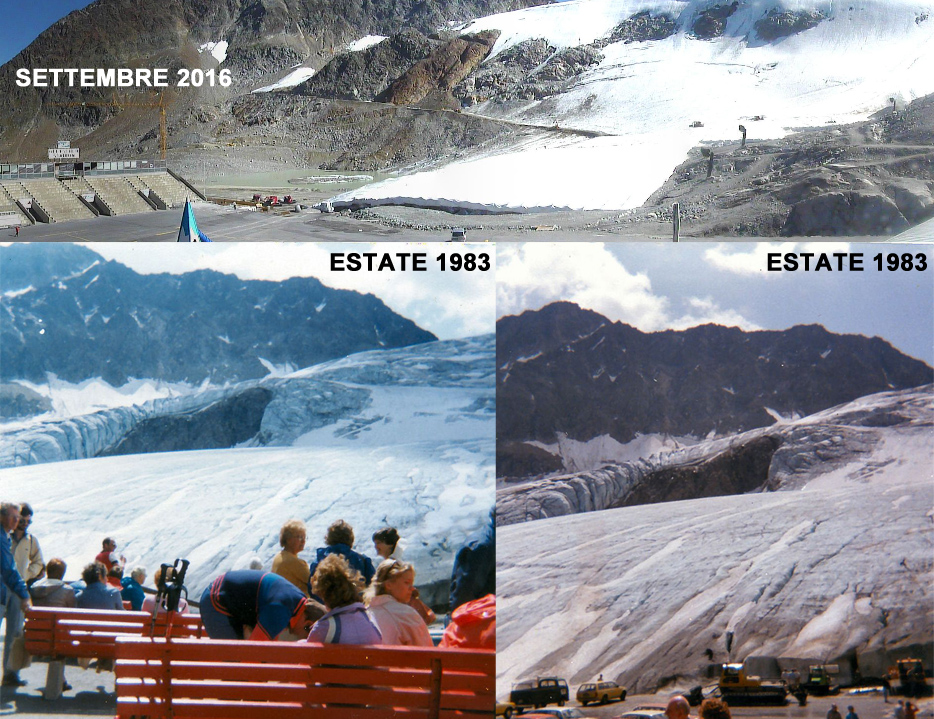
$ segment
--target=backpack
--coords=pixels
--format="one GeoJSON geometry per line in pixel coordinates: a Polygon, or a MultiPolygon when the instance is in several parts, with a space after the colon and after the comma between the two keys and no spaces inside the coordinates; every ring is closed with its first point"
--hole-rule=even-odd
{"type": "Polygon", "coordinates": [[[496,614],[495,595],[489,594],[478,599],[470,601],[460,606],[452,613],[450,622],[446,628],[439,646],[443,648],[467,648],[496,649],[495,630],[496,614]]]}

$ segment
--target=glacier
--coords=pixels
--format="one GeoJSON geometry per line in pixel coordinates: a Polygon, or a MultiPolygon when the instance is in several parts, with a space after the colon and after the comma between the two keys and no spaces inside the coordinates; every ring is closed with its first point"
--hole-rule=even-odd
{"type": "MultiPolygon", "coordinates": [[[[171,396],[160,396],[139,404],[128,404],[126,395],[113,391],[106,383],[82,383],[96,394],[73,401],[80,409],[97,401],[123,405],[76,416],[62,416],[69,403],[61,403],[56,418],[0,425],[0,468],[92,457],[114,447],[144,421],[189,414],[258,387],[269,390],[273,395],[251,445],[286,446],[299,441],[304,444],[345,442],[389,444],[422,435],[458,438],[491,436],[489,427],[495,412],[493,381],[493,334],[472,338],[441,341],[399,349],[369,351],[288,373],[271,372],[266,378],[217,387],[208,385],[186,391],[184,384],[171,385],[171,396]]],[[[134,381],[129,386],[148,388],[156,383],[134,381]]],[[[130,397],[151,396],[136,390],[130,397]]]]}
{"type": "MultiPolygon", "coordinates": [[[[506,694],[513,682],[526,676],[558,674],[574,684],[601,674],[638,692],[676,691],[707,682],[717,662],[744,661],[757,673],[770,677],[791,666],[806,670],[809,663],[840,663],[842,680],[849,680],[858,669],[864,677],[882,676],[894,659],[931,646],[930,610],[934,603],[934,393],[927,387],[872,395],[779,427],[755,431],[782,433],[780,446],[771,456],[769,476],[779,484],[747,493],[597,510],[618,500],[605,480],[614,469],[528,485],[525,493],[498,492],[498,522],[517,521],[498,529],[498,695],[506,694]],[[575,513],[523,521],[563,507],[575,513]],[[727,650],[726,632],[733,632],[732,650],[727,650]],[[544,484],[552,484],[549,504],[544,484]]],[[[675,451],[665,467],[690,471],[704,458],[723,451],[727,438],[675,451]]]]}
{"type": "Polygon", "coordinates": [[[494,335],[476,337],[442,341],[399,349],[364,352],[290,373],[224,387],[203,388],[184,395],[151,400],[140,406],[115,407],[89,414],[32,424],[0,435],[4,465],[0,477],[4,498],[31,502],[36,512],[32,530],[39,539],[46,558],[61,556],[69,565],[67,578],[74,579],[99,550],[103,536],[114,536],[129,566],[146,566],[150,574],[160,563],[186,556],[191,562],[187,585],[194,599],[219,572],[246,566],[256,556],[269,568],[278,550],[278,529],[287,518],[301,518],[309,528],[305,559],[311,559],[331,522],[342,517],[355,528],[357,550],[375,558],[369,537],[382,526],[395,526],[403,537],[404,557],[417,567],[416,582],[428,602],[444,606],[455,554],[468,535],[486,525],[494,500],[495,430],[494,335]],[[233,448],[205,449],[194,446],[179,451],[95,457],[148,423],[186,416],[257,389],[270,394],[257,434],[233,448]]]}

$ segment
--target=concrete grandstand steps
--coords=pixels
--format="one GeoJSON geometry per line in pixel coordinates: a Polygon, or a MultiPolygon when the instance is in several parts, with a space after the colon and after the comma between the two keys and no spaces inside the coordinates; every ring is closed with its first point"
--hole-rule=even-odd
{"type": "Polygon", "coordinates": [[[166,172],[156,172],[143,175],[137,175],[132,179],[142,185],[142,190],[151,189],[162,201],[168,207],[182,207],[187,199],[199,199],[192,190],[166,172]]]}
{"type": "Polygon", "coordinates": [[[34,208],[35,220],[43,222],[50,222],[55,221],[50,217],[48,212],[23,183],[17,180],[6,180],[0,184],[15,200],[20,202],[25,206],[30,203],[35,207],[39,207],[37,212],[34,208]]]}
{"type": "Polygon", "coordinates": [[[16,199],[0,182],[0,213],[5,213],[14,212],[17,216],[17,224],[31,224],[35,221],[30,217],[25,215],[16,203],[16,199]]]}
{"type": "Polygon", "coordinates": [[[58,179],[48,179],[24,180],[20,182],[48,215],[51,221],[58,222],[67,220],[92,218],[97,216],[82,203],[78,196],[67,188],[58,179]]]}
{"type": "Polygon", "coordinates": [[[153,211],[152,207],[138,194],[137,189],[125,176],[86,176],[84,179],[112,210],[111,214],[116,215],[130,214],[153,211]]]}
{"type": "Polygon", "coordinates": [[[84,177],[61,178],[62,184],[74,194],[83,197],[87,201],[94,205],[99,214],[109,215],[114,214],[109,205],[87,181],[84,177]]]}

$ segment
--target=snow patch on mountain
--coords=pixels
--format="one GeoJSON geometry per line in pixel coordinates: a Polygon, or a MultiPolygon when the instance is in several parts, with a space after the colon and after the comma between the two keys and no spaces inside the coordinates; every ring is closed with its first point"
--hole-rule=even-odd
{"type": "Polygon", "coordinates": [[[352,52],[360,52],[387,39],[387,36],[371,35],[367,35],[347,45],[346,50],[352,52]]]}
{"type": "Polygon", "coordinates": [[[227,57],[227,52],[229,45],[228,41],[220,40],[222,41],[208,42],[199,46],[199,53],[209,53],[219,64],[224,62],[227,57]]]}
{"type": "Polygon", "coordinates": [[[299,67],[276,82],[269,85],[258,88],[252,91],[252,94],[270,92],[296,86],[312,77],[315,73],[314,68],[304,67],[299,67]]]}

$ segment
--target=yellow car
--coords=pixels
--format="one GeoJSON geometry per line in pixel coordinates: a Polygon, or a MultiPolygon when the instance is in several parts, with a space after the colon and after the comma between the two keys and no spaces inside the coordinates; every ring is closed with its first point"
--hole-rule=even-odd
{"type": "Polygon", "coordinates": [[[506,719],[511,719],[515,714],[516,708],[514,703],[506,701],[497,702],[495,712],[496,716],[502,716],[506,719]]]}
{"type": "Polygon", "coordinates": [[[621,701],[625,700],[627,692],[626,688],[620,686],[614,682],[610,681],[600,681],[593,683],[587,683],[580,686],[577,692],[576,697],[577,701],[585,707],[592,702],[597,702],[604,705],[610,701],[621,701]]]}

